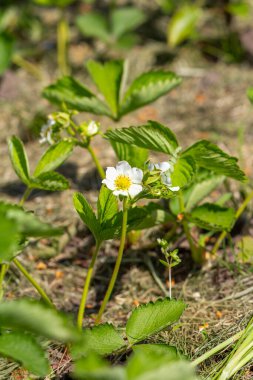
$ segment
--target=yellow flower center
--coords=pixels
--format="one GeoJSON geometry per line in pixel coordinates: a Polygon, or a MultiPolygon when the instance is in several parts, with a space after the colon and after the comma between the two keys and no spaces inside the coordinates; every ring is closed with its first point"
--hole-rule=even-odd
{"type": "Polygon", "coordinates": [[[124,175],[120,175],[115,179],[114,184],[117,190],[120,190],[125,191],[129,189],[132,184],[132,182],[130,178],[128,176],[124,175]]]}

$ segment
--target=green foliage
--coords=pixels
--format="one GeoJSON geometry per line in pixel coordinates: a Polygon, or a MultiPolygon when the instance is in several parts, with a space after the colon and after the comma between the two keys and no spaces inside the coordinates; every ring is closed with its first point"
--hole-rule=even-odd
{"type": "Polygon", "coordinates": [[[48,307],[41,303],[27,299],[20,299],[1,303],[0,314],[0,328],[11,329],[22,332],[27,331],[49,339],[53,339],[62,342],[71,342],[79,340],[79,335],[69,319],[67,317],[53,309],[48,307]]]}
{"type": "Polygon", "coordinates": [[[10,358],[22,364],[23,367],[33,374],[39,376],[44,377],[49,374],[50,368],[48,360],[45,356],[44,351],[40,345],[32,335],[26,334],[22,332],[8,332],[0,336],[0,355],[10,358]]]}
{"type": "Polygon", "coordinates": [[[83,332],[83,339],[80,343],[76,343],[71,350],[72,357],[77,358],[81,356],[87,356],[88,353],[92,351],[102,356],[110,354],[126,346],[125,342],[121,336],[116,330],[113,325],[106,323],[94,327],[90,329],[85,329],[83,332]]]}
{"type": "Polygon", "coordinates": [[[126,329],[126,334],[128,339],[131,344],[134,344],[145,339],[154,334],[160,331],[173,323],[178,320],[185,309],[186,305],[183,301],[166,298],[164,299],[160,299],[155,302],[151,302],[147,304],[137,307],[132,313],[130,317],[127,322],[126,329]]]}
{"type": "Polygon", "coordinates": [[[52,191],[61,191],[69,188],[69,184],[66,178],[58,173],[51,171],[61,165],[68,157],[72,152],[74,143],[66,141],[61,141],[48,148],[39,161],[35,169],[33,176],[30,176],[28,159],[22,142],[18,137],[14,136],[8,140],[9,152],[12,164],[15,171],[18,176],[30,189],[34,189],[34,188],[52,191]]]}
{"type": "Polygon", "coordinates": [[[97,206],[98,220],[101,225],[105,222],[113,218],[118,211],[118,203],[117,199],[113,194],[106,186],[102,186],[99,194],[97,206]]]}
{"type": "Polygon", "coordinates": [[[157,71],[144,73],[134,80],[128,89],[122,97],[120,95],[123,79],[126,76],[124,72],[125,68],[123,61],[109,61],[103,64],[93,61],[88,61],[87,68],[98,89],[104,95],[105,103],[96,96],[87,88],[71,77],[64,77],[60,79],[55,83],[45,88],[43,92],[43,96],[53,103],[60,105],[64,104],[71,109],[88,112],[99,115],[105,115],[113,119],[118,120],[124,115],[143,106],[152,102],[168,92],[181,83],[181,78],[171,72],[157,71]]]}
{"type": "Polygon", "coordinates": [[[4,73],[9,66],[10,66],[12,58],[14,47],[14,43],[13,38],[8,35],[3,33],[4,34],[0,34],[0,76],[4,73]]]}
{"type": "Polygon", "coordinates": [[[85,198],[81,193],[75,193],[73,198],[74,206],[80,217],[87,226],[92,233],[97,243],[101,241],[101,227],[99,221],[98,221],[96,216],[91,207],[85,198]]]}
{"type": "Polygon", "coordinates": [[[96,85],[98,89],[103,95],[107,104],[111,111],[113,117],[117,117],[119,110],[119,102],[120,88],[122,79],[123,71],[123,61],[110,61],[105,63],[104,65],[98,62],[91,60],[87,62],[87,69],[91,77],[96,85]]]}
{"type": "Polygon", "coordinates": [[[253,87],[249,88],[248,87],[247,94],[247,95],[251,103],[253,103],[253,87]]]}
{"type": "Polygon", "coordinates": [[[175,47],[190,37],[191,37],[196,28],[198,22],[201,15],[201,8],[195,5],[184,5],[177,10],[173,15],[169,23],[168,28],[167,36],[168,42],[171,47],[175,47]]]}
{"type": "Polygon", "coordinates": [[[42,156],[37,164],[37,165],[34,172],[34,176],[37,177],[41,175],[43,173],[51,171],[55,169],[61,165],[69,156],[72,153],[73,149],[73,143],[68,141],[60,141],[60,142],[51,146],[42,156]]]}
{"type": "Polygon", "coordinates": [[[147,149],[142,148],[132,145],[119,142],[110,139],[110,143],[119,161],[126,161],[133,167],[143,168],[148,159],[148,153],[149,153],[147,149]]]}
{"type": "Polygon", "coordinates": [[[206,140],[201,140],[190,147],[182,154],[184,157],[189,156],[193,157],[196,163],[199,167],[207,169],[221,175],[235,179],[239,181],[245,182],[246,180],[245,174],[242,172],[237,163],[237,158],[230,156],[219,148],[218,146],[206,140]]]}
{"type": "Polygon", "coordinates": [[[178,147],[178,143],[175,136],[170,129],[157,122],[153,121],[150,121],[146,124],[141,126],[133,127],[123,128],[112,130],[107,131],[105,135],[107,137],[111,140],[122,143],[134,145],[139,146],[139,147],[152,150],[169,154],[173,154],[178,147]]]}
{"type": "Polygon", "coordinates": [[[181,188],[186,187],[184,186],[189,185],[192,181],[196,172],[196,165],[194,159],[191,157],[179,157],[174,166],[174,169],[171,175],[171,178],[173,186],[178,186],[181,188]]]}
{"type": "Polygon", "coordinates": [[[55,228],[48,224],[41,221],[33,214],[29,212],[25,212],[21,207],[14,205],[2,202],[0,202],[0,227],[1,225],[0,234],[0,262],[9,262],[16,256],[18,251],[21,247],[22,243],[26,237],[30,237],[53,236],[61,234],[62,230],[58,228],[55,228]]]}
{"type": "Polygon", "coordinates": [[[31,178],[31,181],[29,186],[30,188],[34,188],[46,190],[51,191],[61,191],[65,190],[69,188],[69,183],[67,179],[62,175],[56,172],[52,171],[48,171],[37,176],[38,177],[31,178]]]}
{"type": "Polygon", "coordinates": [[[235,220],[235,211],[231,208],[222,207],[215,204],[206,203],[193,209],[189,217],[189,220],[200,227],[208,230],[217,231],[230,231],[234,224],[235,220]]]}
{"type": "Polygon", "coordinates": [[[60,7],[65,7],[75,2],[77,0],[33,0],[33,2],[39,5],[46,6],[53,6],[60,7]]]}
{"type": "Polygon", "coordinates": [[[198,181],[192,185],[190,193],[187,200],[186,207],[186,211],[189,211],[207,196],[214,190],[223,182],[225,177],[223,176],[211,175],[211,177],[209,173],[208,178],[204,178],[201,182],[198,181]]]}
{"type": "Polygon", "coordinates": [[[238,250],[237,259],[240,262],[244,263],[248,263],[252,264],[253,262],[253,237],[249,236],[243,236],[239,242],[237,242],[236,246],[238,250]]]}
{"type": "Polygon", "coordinates": [[[97,38],[109,45],[113,45],[120,48],[130,47],[136,42],[136,35],[132,32],[146,20],[144,13],[139,9],[135,7],[131,7],[114,8],[109,14],[109,18],[103,14],[96,12],[90,12],[86,14],[78,16],[76,20],[76,24],[83,35],[92,38],[97,38]]]}
{"type": "Polygon", "coordinates": [[[23,143],[22,142],[18,137],[14,136],[8,140],[9,153],[13,167],[17,175],[21,180],[23,182],[27,185],[29,185],[30,181],[29,166],[28,160],[23,143]]]}

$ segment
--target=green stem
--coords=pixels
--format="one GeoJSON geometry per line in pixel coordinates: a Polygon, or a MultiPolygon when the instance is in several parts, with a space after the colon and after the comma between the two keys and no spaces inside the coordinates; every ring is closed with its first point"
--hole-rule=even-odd
{"type": "MultiPolygon", "coordinates": [[[[200,261],[197,252],[196,247],[191,236],[191,235],[187,220],[183,219],[182,223],[185,235],[189,244],[193,259],[198,262],[200,261]]],[[[185,208],[183,195],[182,191],[179,191],[179,201],[180,213],[184,214],[185,212],[185,208]]]]}
{"type": "Polygon", "coordinates": [[[42,73],[36,66],[19,55],[17,54],[15,54],[12,58],[12,62],[16,65],[23,69],[29,73],[33,76],[38,80],[42,80],[42,73]]]}
{"type": "Polygon", "coordinates": [[[88,145],[87,149],[89,152],[95,164],[101,178],[104,179],[105,177],[105,172],[98,159],[94,151],[90,145],[88,145]]]}
{"type": "Polygon", "coordinates": [[[3,264],[1,265],[0,276],[0,301],[2,300],[4,292],[3,289],[3,283],[5,275],[9,267],[9,265],[7,264],[3,264]]]}
{"type": "Polygon", "coordinates": [[[57,55],[59,71],[60,71],[61,75],[68,75],[69,73],[69,69],[67,61],[67,47],[69,39],[69,29],[67,21],[63,13],[62,16],[58,24],[57,31],[57,55]]]}
{"type": "Polygon", "coordinates": [[[95,262],[96,262],[97,255],[100,248],[101,243],[97,243],[94,251],[92,257],[91,262],[89,266],[84,286],[81,300],[78,313],[77,324],[79,330],[81,331],[82,329],[82,322],[84,317],[85,311],[85,307],[86,305],[89,288],[93,272],[95,262]]]}
{"type": "Polygon", "coordinates": [[[212,349],[208,351],[192,362],[191,365],[195,367],[201,363],[206,360],[210,357],[222,350],[231,344],[235,342],[244,334],[245,330],[242,330],[225,341],[216,346],[212,349]]]}
{"type": "Polygon", "coordinates": [[[22,198],[21,199],[19,203],[19,206],[23,206],[25,202],[31,193],[32,191],[32,189],[28,187],[27,188],[24,193],[22,198]]]}
{"type": "Polygon", "coordinates": [[[127,204],[127,198],[124,198],[123,205],[123,212],[122,227],[120,245],[117,258],[113,272],[111,279],[104,298],[97,316],[95,321],[95,325],[96,324],[100,323],[101,318],[104,311],[109,300],[115,284],[118,274],[122,259],[123,255],[126,237],[127,229],[127,221],[128,217],[127,204]]]}
{"type": "Polygon", "coordinates": [[[52,302],[49,298],[45,292],[36,281],[27,271],[19,261],[16,257],[12,261],[21,272],[34,287],[38,292],[47,305],[54,308],[54,306],[52,302]]]}
{"type": "MultiPolygon", "coordinates": [[[[248,194],[248,195],[237,211],[235,216],[235,220],[237,220],[239,218],[246,208],[249,202],[252,200],[253,196],[253,191],[248,194]]],[[[219,236],[213,248],[212,253],[214,255],[216,254],[220,246],[220,245],[227,235],[227,231],[223,231],[219,236]]]]}

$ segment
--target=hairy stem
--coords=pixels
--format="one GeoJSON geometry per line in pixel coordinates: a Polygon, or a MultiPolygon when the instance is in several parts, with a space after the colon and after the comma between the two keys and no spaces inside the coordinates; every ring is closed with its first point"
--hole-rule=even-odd
{"type": "Polygon", "coordinates": [[[95,321],[95,325],[96,324],[100,323],[101,318],[109,300],[115,284],[118,274],[123,255],[126,237],[127,229],[127,220],[128,216],[127,205],[127,198],[124,198],[123,205],[123,214],[122,225],[121,236],[120,245],[117,258],[113,272],[111,279],[104,298],[97,316],[95,321]]]}
{"type": "MultiPolygon", "coordinates": [[[[184,232],[186,236],[187,240],[189,244],[192,256],[195,261],[198,262],[200,261],[198,256],[196,247],[191,236],[191,235],[187,220],[183,219],[182,223],[184,232]]],[[[183,197],[182,191],[179,191],[179,202],[180,212],[183,213],[185,212],[184,198],[183,197]]]]}
{"type": "Polygon", "coordinates": [[[69,73],[69,67],[67,61],[67,48],[69,37],[69,29],[67,21],[63,13],[62,16],[58,24],[57,31],[57,55],[59,71],[60,71],[61,75],[68,75],[69,73]]]}
{"type": "Polygon", "coordinates": [[[97,243],[94,251],[92,257],[91,262],[89,266],[84,286],[81,300],[78,313],[77,322],[78,329],[81,331],[82,329],[82,323],[85,312],[85,307],[86,305],[89,288],[93,272],[95,262],[96,262],[97,255],[100,248],[101,243],[97,243]]]}
{"type": "MultiPolygon", "coordinates": [[[[245,199],[237,211],[235,216],[235,220],[237,220],[241,215],[244,211],[251,200],[252,200],[253,196],[253,191],[251,191],[245,199]]],[[[219,236],[213,248],[212,253],[214,255],[216,254],[222,242],[225,238],[227,236],[227,232],[225,231],[223,231],[219,236]]]]}
{"type": "Polygon", "coordinates": [[[45,292],[37,282],[27,271],[19,261],[16,257],[12,261],[20,271],[33,286],[38,292],[41,296],[45,303],[49,306],[54,308],[54,306],[52,302],[49,298],[45,292]]]}
{"type": "Polygon", "coordinates": [[[24,193],[19,203],[19,206],[23,206],[25,202],[28,198],[32,191],[32,189],[28,187],[27,188],[24,193]]]}
{"type": "Polygon", "coordinates": [[[105,177],[105,172],[98,159],[94,151],[90,145],[89,144],[87,148],[95,164],[99,174],[102,179],[106,178],[105,177]]]}

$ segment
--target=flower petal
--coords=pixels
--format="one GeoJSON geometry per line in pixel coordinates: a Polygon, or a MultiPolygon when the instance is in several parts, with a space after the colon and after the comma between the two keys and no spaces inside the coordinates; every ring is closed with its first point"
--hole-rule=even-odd
{"type": "Polygon", "coordinates": [[[132,185],[131,185],[128,191],[129,194],[131,198],[133,198],[142,191],[142,187],[143,186],[134,184],[132,185]]]}
{"type": "Polygon", "coordinates": [[[133,169],[132,167],[131,174],[131,180],[132,180],[134,184],[140,184],[142,182],[143,176],[143,171],[140,169],[134,167],[133,169]]]}
{"type": "Polygon", "coordinates": [[[171,170],[171,164],[168,162],[160,162],[162,163],[155,164],[156,169],[158,169],[162,171],[163,172],[165,172],[169,170],[170,168],[171,170]]]}
{"type": "Polygon", "coordinates": [[[102,183],[106,185],[108,189],[113,190],[115,190],[115,186],[114,181],[112,181],[109,179],[104,179],[103,181],[102,179],[102,183]]]}
{"type": "Polygon", "coordinates": [[[172,184],[170,176],[164,175],[166,174],[161,174],[161,180],[163,184],[167,186],[171,186],[172,184]]]}
{"type": "Polygon", "coordinates": [[[170,191],[171,190],[172,192],[176,191],[179,191],[180,189],[180,187],[178,186],[174,186],[176,187],[168,187],[170,191]]]}
{"type": "Polygon", "coordinates": [[[123,196],[128,196],[128,192],[123,190],[116,190],[112,192],[114,193],[113,194],[116,196],[122,195],[123,196]]]}
{"type": "Polygon", "coordinates": [[[131,169],[131,167],[127,161],[120,161],[116,166],[116,170],[118,174],[128,174],[131,169]]]}
{"type": "Polygon", "coordinates": [[[113,167],[107,167],[106,172],[106,179],[108,179],[110,181],[114,181],[117,176],[117,172],[115,168],[113,167]]]}

